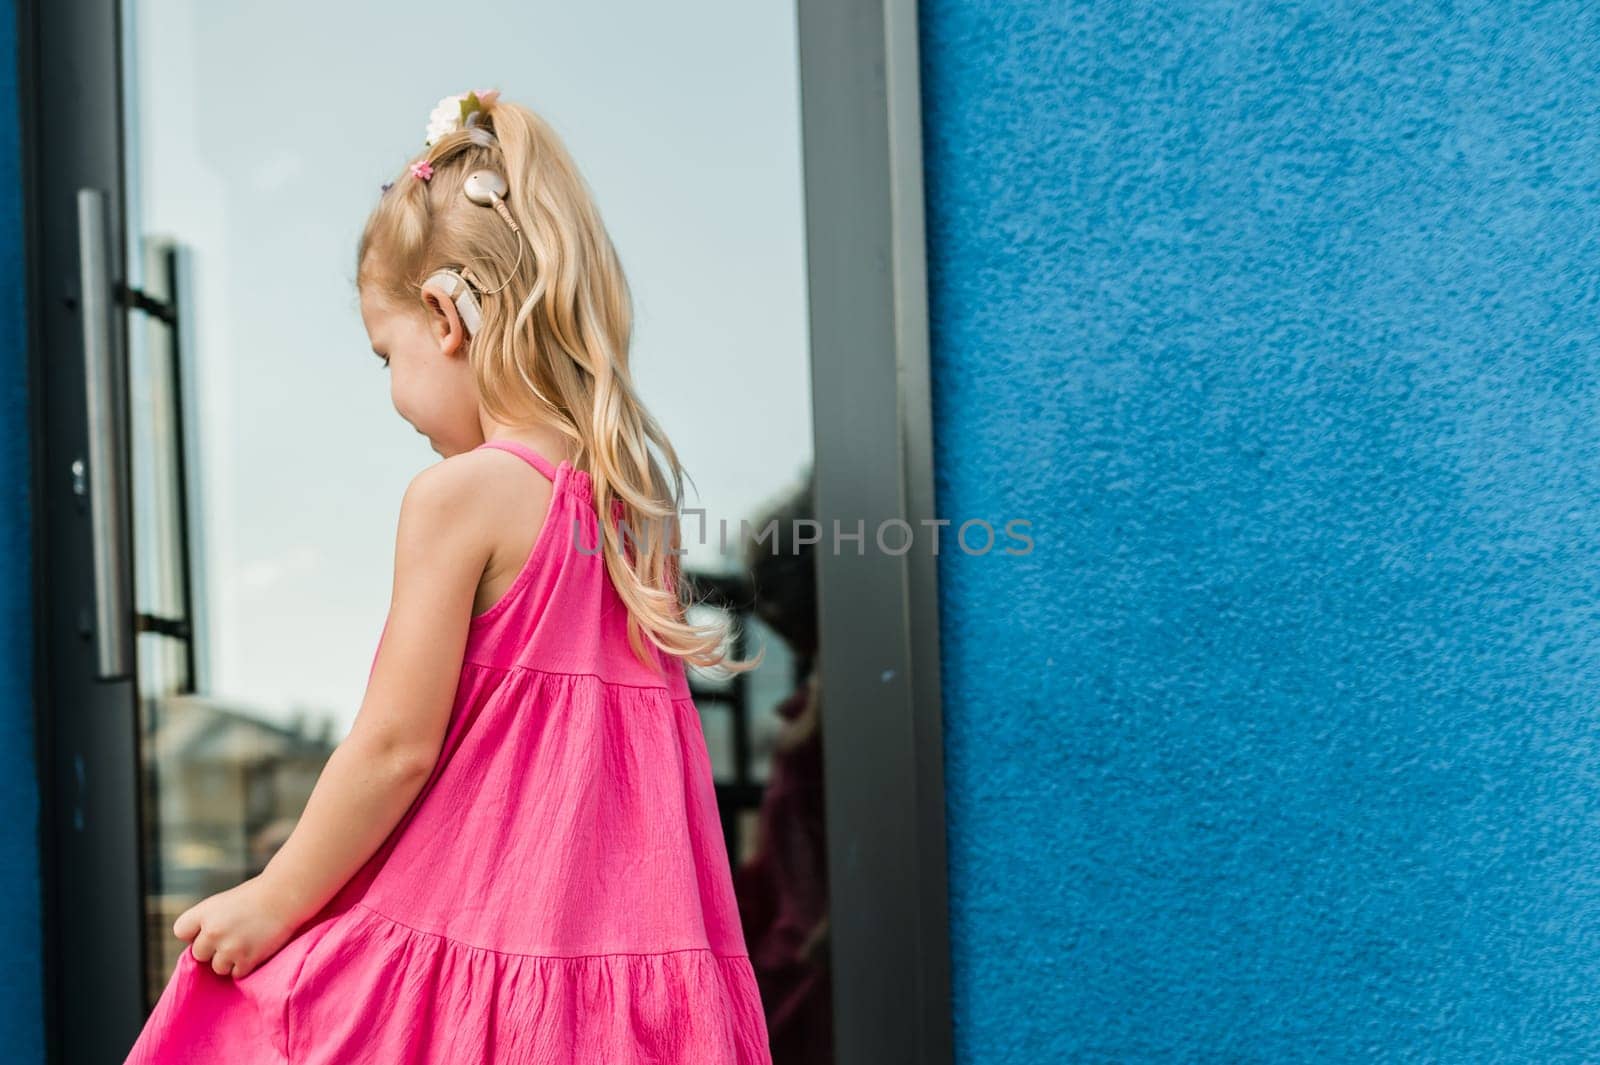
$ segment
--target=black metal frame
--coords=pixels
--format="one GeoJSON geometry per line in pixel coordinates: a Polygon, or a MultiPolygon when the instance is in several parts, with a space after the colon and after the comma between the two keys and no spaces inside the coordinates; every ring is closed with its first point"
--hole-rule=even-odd
{"type": "MultiPolygon", "coordinates": [[[[118,5],[20,0],[17,7],[29,310],[30,383],[37,432],[31,443],[38,515],[35,622],[40,648],[37,724],[42,815],[47,1059],[54,1064],[121,1060],[144,1019],[144,903],[138,854],[141,805],[133,677],[97,680],[91,526],[81,487],[102,471],[90,469],[77,196],[82,187],[106,193],[110,272],[110,299],[124,280],[120,29],[118,5]]],[[[125,325],[111,332],[113,360],[127,352],[125,325]]],[[[126,421],[119,445],[121,484],[127,486],[126,421]]]]}
{"type": "MultiPolygon", "coordinates": [[[[950,1065],[951,1044],[936,561],[923,536],[935,514],[928,373],[916,0],[798,0],[818,520],[825,531],[817,553],[828,831],[836,1060],[842,1065],[950,1065]],[[895,558],[876,548],[873,530],[892,519],[919,531],[915,550],[895,558]],[[853,534],[859,521],[867,532],[863,554],[833,549],[832,529],[853,534]]],[[[17,0],[28,261],[36,561],[37,685],[48,1061],[65,1065],[120,1061],[145,1019],[136,693],[131,678],[96,681],[90,525],[70,471],[88,454],[75,192],[90,186],[108,193],[114,290],[124,311],[139,301],[125,286],[121,31],[117,0],[17,0]]],[[[126,314],[114,342],[127,351],[126,314]]]]}
{"type": "MultiPolygon", "coordinates": [[[[798,3],[818,518],[824,530],[817,554],[822,678],[827,708],[824,732],[838,1065],[948,1064],[952,1059],[936,557],[927,533],[935,514],[929,381],[917,17],[916,0],[802,0],[798,3]],[[916,531],[915,547],[897,558],[878,547],[875,532],[894,521],[916,531]],[[852,536],[860,522],[867,540],[862,554],[834,547],[834,530],[852,536]]],[[[884,541],[897,549],[902,535],[888,530],[884,541]]]]}

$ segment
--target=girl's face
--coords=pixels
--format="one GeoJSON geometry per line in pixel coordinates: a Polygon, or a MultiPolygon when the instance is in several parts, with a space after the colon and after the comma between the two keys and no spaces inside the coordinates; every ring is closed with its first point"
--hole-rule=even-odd
{"type": "Polygon", "coordinates": [[[433,450],[445,458],[476,447],[484,439],[477,390],[467,359],[467,336],[454,303],[435,290],[424,289],[423,302],[411,310],[393,307],[364,287],[360,294],[361,315],[375,355],[383,359],[390,379],[391,399],[398,414],[429,440],[433,450]]]}

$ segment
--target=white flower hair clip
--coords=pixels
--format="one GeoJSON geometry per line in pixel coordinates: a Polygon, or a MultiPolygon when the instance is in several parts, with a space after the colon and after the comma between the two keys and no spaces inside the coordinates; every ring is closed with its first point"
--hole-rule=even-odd
{"type": "Polygon", "coordinates": [[[446,96],[432,109],[426,131],[425,146],[431,147],[446,134],[476,126],[500,94],[499,90],[487,89],[446,96]]]}

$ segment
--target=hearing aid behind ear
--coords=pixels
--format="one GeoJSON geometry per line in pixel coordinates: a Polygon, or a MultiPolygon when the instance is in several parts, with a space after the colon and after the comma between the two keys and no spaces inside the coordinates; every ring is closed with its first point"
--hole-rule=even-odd
{"type": "Polygon", "coordinates": [[[474,335],[480,330],[482,321],[481,312],[472,287],[462,275],[454,270],[442,269],[429,276],[423,287],[436,287],[442,290],[454,303],[465,327],[470,335],[474,335]]]}
{"type": "Polygon", "coordinates": [[[492,207],[518,237],[518,257],[506,279],[496,289],[484,290],[464,267],[460,271],[444,268],[430,275],[424,285],[436,285],[452,299],[469,334],[475,334],[480,330],[482,318],[475,291],[496,292],[508,285],[521,263],[524,246],[521,230],[504,202],[508,187],[505,177],[493,169],[480,169],[467,174],[462,190],[469,201],[480,206],[492,207]]]}

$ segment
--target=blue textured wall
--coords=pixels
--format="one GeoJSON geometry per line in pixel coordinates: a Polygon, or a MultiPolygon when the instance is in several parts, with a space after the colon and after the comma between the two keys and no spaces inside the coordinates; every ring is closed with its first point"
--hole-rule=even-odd
{"type": "Polygon", "coordinates": [[[944,555],[941,559],[956,1032],[959,1062],[1600,1061],[1600,154],[1600,15],[1590,3],[1134,4],[922,0],[922,39],[940,510],[946,517],[1032,518],[1037,548],[1030,557],[944,555]]]}
{"type": "Polygon", "coordinates": [[[0,334],[8,339],[0,348],[0,497],[0,899],[0,1049],[0,1060],[27,1065],[44,1060],[38,785],[36,775],[32,697],[34,644],[31,604],[31,522],[28,389],[16,22],[13,0],[0,0],[0,201],[0,334]]]}

